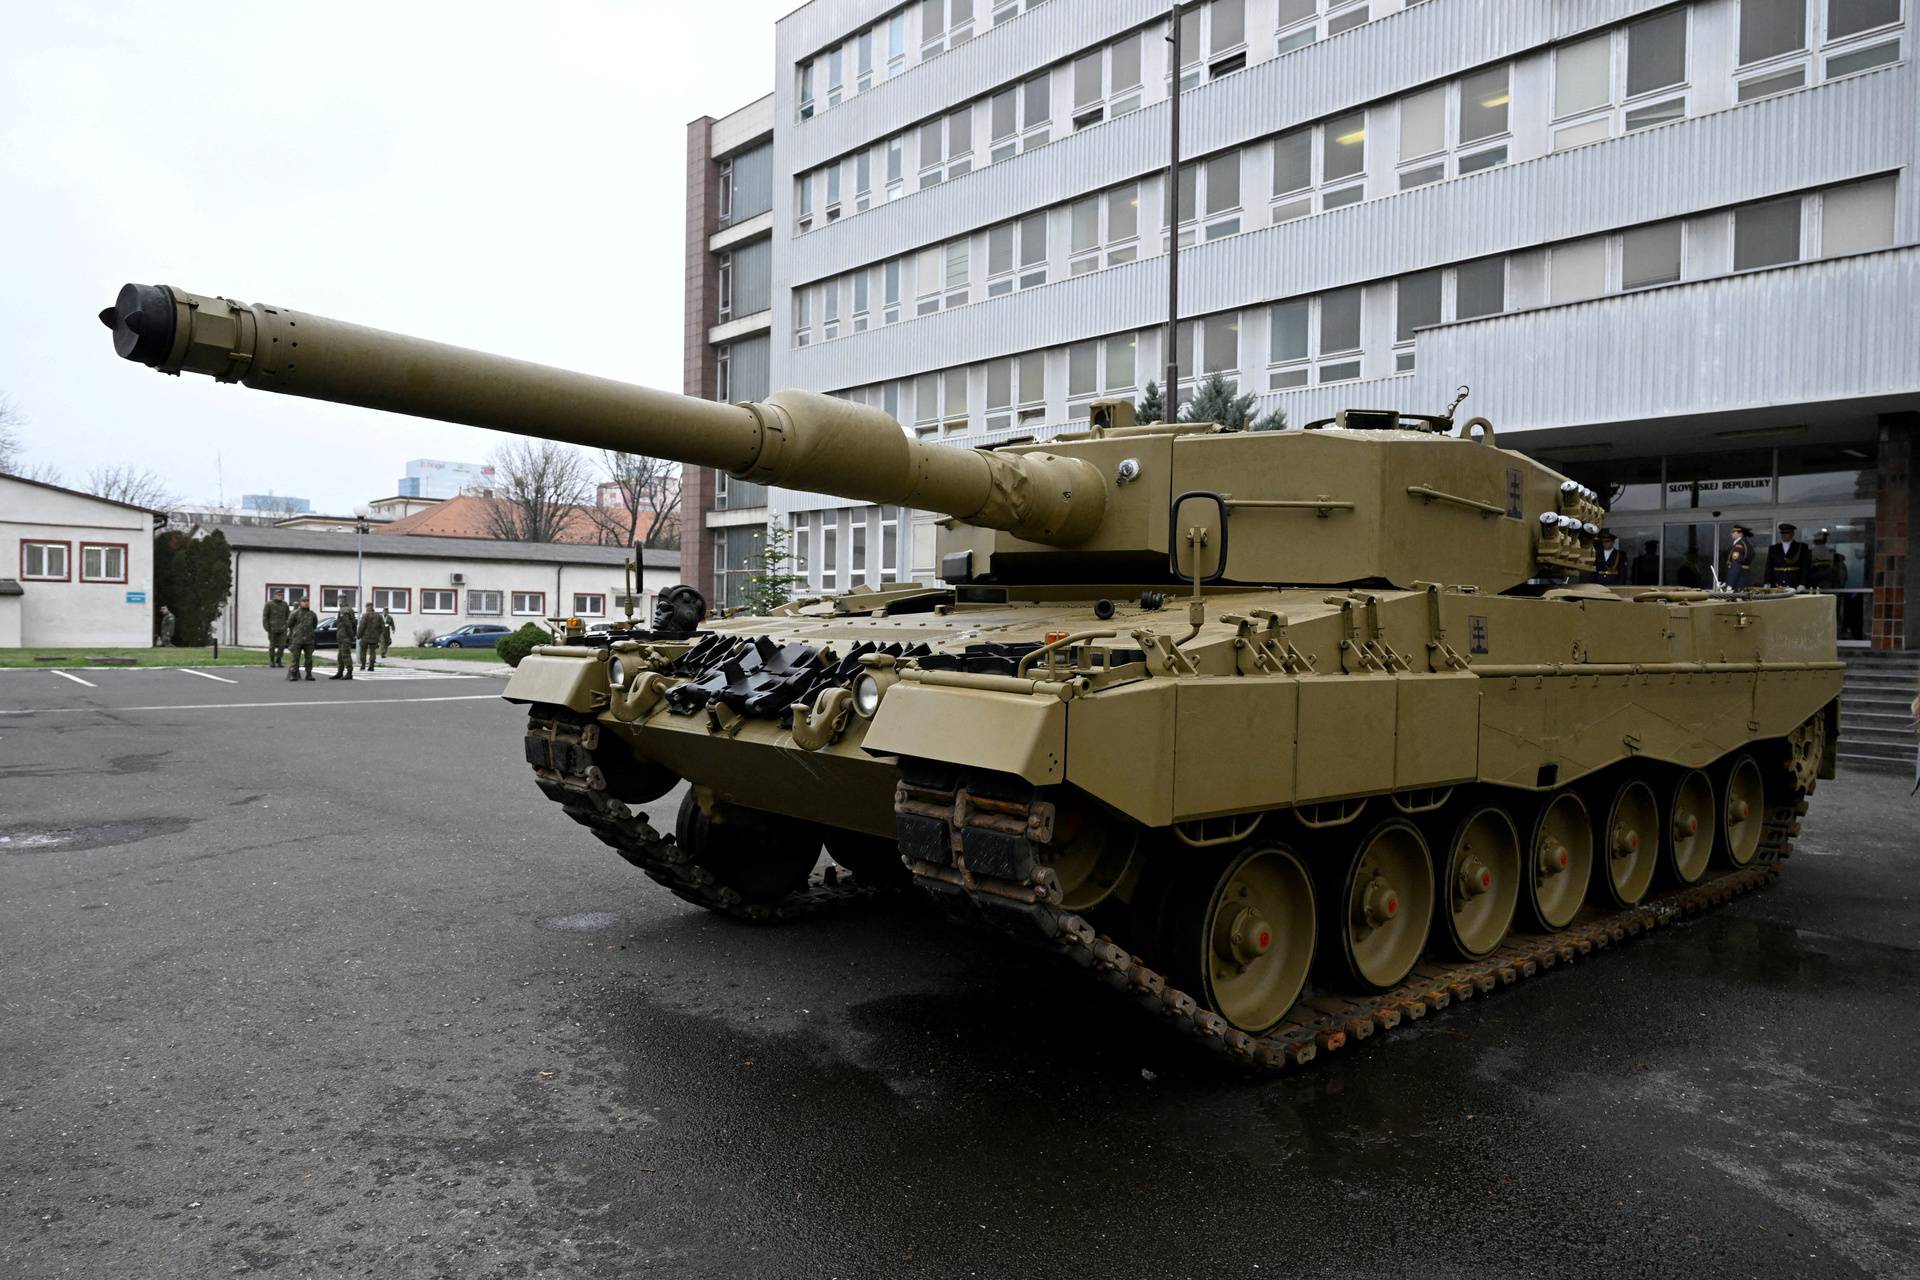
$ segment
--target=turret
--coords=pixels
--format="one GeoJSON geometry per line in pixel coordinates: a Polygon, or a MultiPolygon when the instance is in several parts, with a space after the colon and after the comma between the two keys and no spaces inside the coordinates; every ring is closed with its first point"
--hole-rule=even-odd
{"type": "Polygon", "coordinates": [[[1503,592],[1536,578],[1567,578],[1592,562],[1592,538],[1603,515],[1595,495],[1522,455],[1494,447],[1492,427],[1478,418],[1453,435],[1451,417],[1354,410],[1305,430],[1251,433],[1202,424],[1131,424],[1131,405],[1109,405],[1077,434],[989,450],[920,443],[879,410],[811,392],[783,389],[759,403],[720,404],[383,331],[279,307],[244,304],[167,287],[128,284],[102,314],[121,356],[171,374],[193,372],[258,389],[709,466],[749,481],[946,514],[938,548],[941,577],[983,600],[1026,585],[1127,587],[1173,583],[1404,586],[1430,581],[1503,592]]]}

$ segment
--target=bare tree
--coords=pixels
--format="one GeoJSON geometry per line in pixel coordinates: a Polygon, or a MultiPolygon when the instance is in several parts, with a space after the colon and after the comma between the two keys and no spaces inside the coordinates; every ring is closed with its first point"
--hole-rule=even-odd
{"type": "Polygon", "coordinates": [[[676,462],[606,449],[599,457],[603,481],[597,486],[599,499],[588,512],[605,545],[633,546],[636,542],[650,548],[678,546],[678,515],[682,486],[682,469],[676,462]]]}
{"type": "Polygon", "coordinates": [[[18,428],[27,422],[26,415],[18,409],[8,397],[0,392],[0,473],[27,480],[54,485],[63,485],[63,477],[58,469],[47,463],[28,463],[25,459],[25,448],[18,428]]]}
{"type": "Polygon", "coordinates": [[[96,467],[89,471],[85,485],[86,491],[99,497],[155,510],[165,510],[177,504],[177,499],[151,470],[125,465],[96,467]]]}
{"type": "Polygon", "coordinates": [[[553,441],[517,437],[496,449],[489,460],[495,470],[494,500],[488,505],[487,533],[496,539],[535,542],[558,542],[590,495],[590,484],[585,460],[577,450],[553,441]]]}

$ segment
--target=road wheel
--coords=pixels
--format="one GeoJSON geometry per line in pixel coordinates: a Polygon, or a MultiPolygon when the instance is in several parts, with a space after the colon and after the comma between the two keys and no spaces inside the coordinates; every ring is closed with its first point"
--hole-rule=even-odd
{"type": "Polygon", "coordinates": [[[1439,882],[1445,894],[1435,919],[1435,940],[1465,959],[1479,959],[1493,952],[1508,933],[1520,896],[1521,849],[1513,819],[1497,806],[1487,806],[1465,814],[1453,830],[1439,882]]]}
{"type": "Polygon", "coordinates": [[[738,893],[748,903],[773,903],[803,888],[821,850],[820,828],[765,813],[733,820],[717,821],[702,808],[690,789],[682,802],[676,822],[676,840],[692,862],[738,893]]]}
{"type": "Polygon", "coordinates": [[[1310,879],[1300,860],[1287,848],[1267,845],[1227,854],[1179,855],[1160,914],[1156,960],[1164,960],[1176,985],[1243,1032],[1261,1035],[1281,1021],[1297,1001],[1313,961],[1316,936],[1314,894],[1310,879]]]}
{"type": "Polygon", "coordinates": [[[1384,991],[1402,982],[1418,961],[1426,943],[1433,916],[1435,895],[1431,853],[1415,825],[1398,818],[1387,820],[1366,833],[1353,848],[1342,869],[1337,892],[1329,895],[1329,934],[1338,944],[1329,948],[1325,960],[1341,983],[1364,990],[1384,991]]]}
{"type": "Polygon", "coordinates": [[[1599,900],[1610,907],[1623,908],[1637,904],[1644,897],[1652,881],[1659,848],[1659,809],[1652,789],[1644,779],[1632,778],[1620,782],[1607,797],[1603,820],[1596,833],[1595,891],[1599,900]]]}
{"type": "Polygon", "coordinates": [[[1706,875],[1717,837],[1718,823],[1712,781],[1703,770],[1685,770],[1675,775],[1668,793],[1663,845],[1665,866],[1672,879],[1682,885],[1694,885],[1706,875]]]}
{"type": "Polygon", "coordinates": [[[1522,916],[1532,925],[1544,931],[1558,931],[1571,922],[1585,900],[1593,858],[1593,831],[1585,803],[1570,790],[1553,795],[1535,814],[1526,851],[1526,873],[1522,879],[1522,916]]]}
{"type": "Polygon", "coordinates": [[[1750,864],[1758,853],[1763,838],[1766,807],[1765,785],[1761,769],[1752,755],[1743,753],[1734,758],[1727,767],[1722,792],[1720,849],[1722,860],[1731,867],[1742,868],[1750,864]]]}

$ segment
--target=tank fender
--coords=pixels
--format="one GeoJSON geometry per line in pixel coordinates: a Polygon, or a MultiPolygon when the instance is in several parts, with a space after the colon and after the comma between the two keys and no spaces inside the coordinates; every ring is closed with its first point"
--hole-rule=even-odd
{"type": "Polygon", "coordinates": [[[542,703],[563,706],[577,712],[592,712],[605,708],[610,694],[604,650],[581,648],[577,658],[569,649],[554,653],[555,646],[543,646],[523,659],[514,671],[502,696],[507,701],[517,703],[542,703]]]}
{"type": "Polygon", "coordinates": [[[1016,775],[1035,785],[1059,783],[1065,777],[1067,704],[1054,692],[1024,693],[931,685],[904,680],[887,689],[861,745],[870,753],[917,758],[1016,775]]]}

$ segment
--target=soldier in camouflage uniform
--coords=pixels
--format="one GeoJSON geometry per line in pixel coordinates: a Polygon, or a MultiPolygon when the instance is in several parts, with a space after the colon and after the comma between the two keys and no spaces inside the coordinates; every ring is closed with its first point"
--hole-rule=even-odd
{"type": "Polygon", "coordinates": [[[385,632],[381,614],[377,612],[370,599],[358,621],[359,658],[361,669],[371,673],[374,669],[376,657],[385,632]]]}
{"type": "Polygon", "coordinates": [[[389,611],[382,611],[383,628],[379,648],[379,657],[385,659],[395,632],[395,620],[389,611]]]}
{"type": "Polygon", "coordinates": [[[161,606],[159,612],[156,647],[170,647],[173,643],[176,626],[176,617],[168,606],[161,606]]]}
{"type": "Polygon", "coordinates": [[[303,654],[305,659],[305,680],[313,681],[312,668],[315,644],[314,638],[319,618],[302,597],[296,602],[289,615],[288,634],[290,659],[287,663],[289,673],[287,679],[291,681],[301,679],[300,659],[303,654]]]}
{"type": "Polygon", "coordinates": [[[287,646],[288,626],[291,610],[286,599],[276,597],[268,601],[263,612],[263,625],[269,639],[270,655],[270,667],[281,667],[287,646]]]}
{"type": "Polygon", "coordinates": [[[336,617],[336,671],[330,680],[352,679],[354,670],[354,647],[357,637],[357,617],[350,604],[343,601],[336,617]]]}

